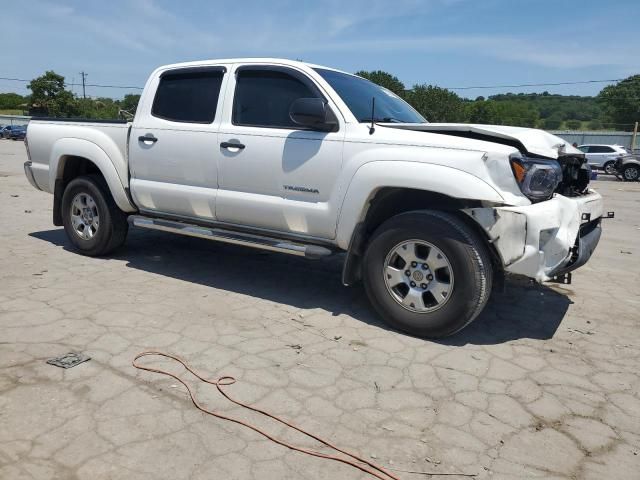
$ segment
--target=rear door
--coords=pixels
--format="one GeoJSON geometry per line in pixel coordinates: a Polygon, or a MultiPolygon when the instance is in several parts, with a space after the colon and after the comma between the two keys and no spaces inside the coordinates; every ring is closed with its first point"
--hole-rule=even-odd
{"type": "Polygon", "coordinates": [[[142,211],[208,220],[215,220],[215,203],[218,180],[216,158],[218,129],[227,68],[222,65],[168,69],[156,77],[146,89],[156,93],[151,98],[145,97],[139,108],[131,131],[129,143],[129,161],[131,176],[131,191],[134,201],[142,211]]]}

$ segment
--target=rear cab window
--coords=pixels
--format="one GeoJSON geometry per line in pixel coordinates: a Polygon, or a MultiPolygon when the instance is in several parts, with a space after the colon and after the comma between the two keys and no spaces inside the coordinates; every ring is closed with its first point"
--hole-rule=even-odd
{"type": "Polygon", "coordinates": [[[154,99],[151,111],[152,116],[174,122],[209,124],[214,121],[220,94],[221,86],[226,69],[222,67],[200,67],[167,71],[161,75],[154,99]]]}

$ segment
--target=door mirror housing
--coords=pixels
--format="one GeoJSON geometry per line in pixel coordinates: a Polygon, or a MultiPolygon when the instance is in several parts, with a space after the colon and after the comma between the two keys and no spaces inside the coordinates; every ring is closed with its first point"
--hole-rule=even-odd
{"type": "Polygon", "coordinates": [[[289,114],[292,121],[297,125],[315,130],[328,132],[337,130],[338,123],[334,113],[322,98],[298,98],[290,106],[289,114]]]}

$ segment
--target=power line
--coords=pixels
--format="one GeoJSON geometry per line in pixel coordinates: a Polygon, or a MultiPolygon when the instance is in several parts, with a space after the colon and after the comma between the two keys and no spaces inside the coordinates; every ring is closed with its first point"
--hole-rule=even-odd
{"type": "MultiPolygon", "coordinates": [[[[141,90],[145,87],[132,86],[112,85],[94,84],[84,83],[85,87],[112,88],[123,89],[136,89],[141,90]]],[[[17,78],[1,77],[0,76],[0,80],[13,81],[28,83],[32,81],[30,80],[17,78]]],[[[64,86],[78,86],[83,85],[83,83],[65,83],[64,86]]]]}
{"type": "MultiPolygon", "coordinates": [[[[625,80],[620,78],[618,79],[588,80],[565,82],[532,83],[528,83],[507,85],[486,85],[474,86],[452,87],[441,87],[451,90],[487,89],[510,88],[532,87],[549,86],[556,86],[601,83],[610,83],[625,80]]],[[[135,86],[114,85],[94,84],[88,84],[87,82],[86,86],[104,88],[135,89],[143,90],[143,87],[135,86]]],[[[0,80],[16,81],[23,82],[30,82],[31,80],[16,78],[12,78],[0,77],[0,80]]],[[[67,83],[66,86],[77,86],[82,84],[71,83],[67,83]]]]}
{"type": "Polygon", "coordinates": [[[456,87],[442,87],[452,90],[484,89],[505,88],[535,87],[544,86],[554,86],[571,85],[582,84],[605,83],[617,82],[625,79],[610,79],[608,80],[590,80],[566,82],[544,83],[529,83],[525,84],[503,85],[493,85],[456,87]]]}
{"type": "MultiPolygon", "coordinates": [[[[112,85],[92,84],[88,84],[87,82],[86,86],[91,87],[109,88],[126,89],[134,89],[143,90],[144,88],[145,87],[132,86],[112,85]]],[[[68,84],[66,85],[70,85],[72,84],[68,84]]]]}

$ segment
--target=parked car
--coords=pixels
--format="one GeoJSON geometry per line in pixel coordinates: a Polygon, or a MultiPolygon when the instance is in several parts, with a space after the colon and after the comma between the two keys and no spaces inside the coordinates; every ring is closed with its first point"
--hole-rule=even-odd
{"type": "Polygon", "coordinates": [[[13,140],[18,140],[23,139],[26,137],[26,133],[27,129],[26,126],[13,126],[13,127],[9,133],[8,139],[9,138],[13,140]]]}
{"type": "Polygon", "coordinates": [[[8,126],[4,126],[0,131],[0,138],[6,139],[10,137],[10,135],[12,128],[15,128],[11,125],[6,125],[8,126]]]}
{"type": "Polygon", "coordinates": [[[625,181],[640,181],[640,159],[638,155],[626,155],[618,158],[615,165],[616,175],[623,179],[625,181]]]}
{"type": "Polygon", "coordinates": [[[618,145],[592,144],[578,145],[578,149],[585,153],[588,163],[593,167],[603,169],[608,174],[615,174],[615,163],[618,157],[629,153],[625,147],[618,145]]]}
{"type": "Polygon", "coordinates": [[[106,255],[124,244],[129,225],[316,258],[345,252],[342,279],[346,286],[362,280],[371,303],[388,325],[417,336],[440,337],[454,334],[475,319],[485,306],[493,286],[507,273],[523,275],[542,282],[556,278],[570,281],[568,274],[588,261],[601,236],[602,196],[589,188],[589,173],[584,154],[559,138],[541,130],[502,126],[429,123],[397,95],[360,77],[329,68],[280,59],[237,59],[183,63],[161,67],[151,74],[132,123],[35,119],[28,124],[26,175],[33,187],[53,194],[53,224],[62,226],[78,253],[91,256],[106,255]]]}

